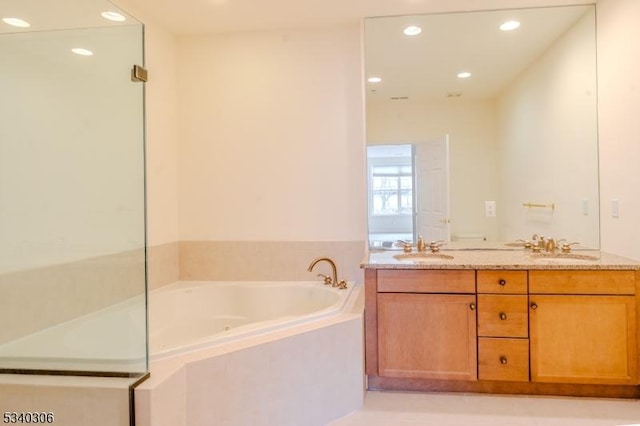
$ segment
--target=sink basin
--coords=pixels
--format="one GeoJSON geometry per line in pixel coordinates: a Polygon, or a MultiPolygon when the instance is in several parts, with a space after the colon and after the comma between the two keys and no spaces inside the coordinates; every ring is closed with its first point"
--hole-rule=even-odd
{"type": "Polygon", "coordinates": [[[525,247],[525,243],[523,242],[511,242],[509,243],[508,243],[503,244],[507,247],[512,247],[523,248],[525,247]]]}
{"type": "Polygon", "coordinates": [[[535,253],[530,255],[532,259],[537,260],[548,261],[554,263],[572,264],[581,263],[586,263],[599,260],[599,258],[595,256],[582,254],[570,253],[535,253]]]}
{"type": "Polygon", "coordinates": [[[392,256],[398,260],[408,260],[420,262],[425,261],[436,261],[449,260],[453,259],[453,256],[441,253],[423,252],[417,252],[415,253],[404,253],[392,256]]]}

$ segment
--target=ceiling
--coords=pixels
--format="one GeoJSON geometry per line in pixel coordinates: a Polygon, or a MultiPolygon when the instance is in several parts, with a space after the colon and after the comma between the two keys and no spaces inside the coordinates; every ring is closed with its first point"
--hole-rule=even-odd
{"type": "Polygon", "coordinates": [[[585,5],[581,6],[488,11],[471,13],[456,13],[417,15],[368,19],[365,24],[365,39],[366,77],[378,76],[383,80],[378,83],[367,83],[368,101],[383,100],[427,99],[444,100],[449,97],[463,97],[467,99],[493,99],[526,68],[592,8],[585,5]],[[499,31],[499,25],[508,20],[517,20],[522,24],[518,29],[511,31],[499,31]],[[406,37],[401,30],[408,25],[417,25],[423,29],[421,35],[406,37]],[[472,72],[471,78],[459,79],[457,74],[464,71],[472,72]]]}
{"type": "Polygon", "coordinates": [[[46,31],[68,29],[89,28],[138,24],[133,17],[127,14],[106,0],[0,0],[0,19],[10,17],[23,19],[31,24],[29,28],[17,28],[0,21],[0,33],[17,33],[46,31]],[[100,16],[100,13],[108,10],[117,11],[129,19],[123,23],[109,21],[100,16]]]}
{"type": "Polygon", "coordinates": [[[116,4],[121,5],[126,11],[129,5],[134,16],[138,10],[177,34],[203,34],[244,31],[255,31],[329,26],[358,23],[365,17],[385,16],[456,11],[470,11],[482,9],[493,9],[592,3],[596,0],[113,0],[116,4]]]}
{"type": "MultiPolygon", "coordinates": [[[[482,97],[498,90],[504,75],[513,76],[522,70],[530,61],[530,54],[539,52],[561,33],[569,21],[576,17],[569,14],[558,14],[558,20],[541,13],[513,36],[519,43],[502,44],[495,38],[505,35],[495,31],[480,38],[472,34],[470,24],[455,37],[441,35],[428,31],[445,30],[449,24],[434,24],[434,14],[446,12],[524,8],[573,4],[592,4],[594,0],[282,0],[114,0],[117,9],[129,11],[127,17],[140,16],[150,23],[158,24],[178,36],[235,32],[283,30],[344,25],[359,25],[366,17],[386,17],[368,20],[365,28],[366,72],[376,74],[384,78],[383,84],[367,87],[369,96],[375,89],[377,98],[413,96],[444,96],[448,93],[461,92],[468,97],[482,97]],[[409,21],[420,23],[431,29],[412,41],[413,46],[408,48],[406,39],[398,30],[398,26],[409,21]],[[474,71],[474,77],[465,83],[450,78],[454,69],[462,70],[465,66],[474,71]],[[492,54],[489,49],[491,45],[501,47],[492,54]],[[444,71],[437,76],[433,68],[440,68],[444,71]],[[530,32],[533,27],[543,31],[530,32]],[[417,87],[422,93],[412,92],[417,87]]],[[[124,24],[105,21],[98,13],[115,7],[106,0],[0,0],[0,17],[20,17],[32,23],[32,28],[17,29],[0,22],[0,33],[32,32],[55,29],[138,24],[134,19],[128,19],[124,24]]],[[[482,12],[486,19],[496,19],[482,12]]],[[[494,23],[484,22],[487,27],[494,23]]]]}

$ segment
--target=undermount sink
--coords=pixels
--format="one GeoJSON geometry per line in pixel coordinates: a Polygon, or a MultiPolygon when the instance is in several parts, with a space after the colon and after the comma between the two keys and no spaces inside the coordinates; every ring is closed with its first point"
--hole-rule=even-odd
{"type": "Polygon", "coordinates": [[[405,253],[394,255],[393,257],[398,260],[404,260],[419,261],[435,261],[448,260],[453,259],[453,256],[441,253],[425,252],[415,252],[413,253],[405,253]]]}
{"type": "Polygon", "coordinates": [[[572,253],[535,253],[530,256],[535,260],[540,260],[547,261],[555,263],[564,263],[569,264],[596,261],[600,259],[596,256],[572,253]]]}

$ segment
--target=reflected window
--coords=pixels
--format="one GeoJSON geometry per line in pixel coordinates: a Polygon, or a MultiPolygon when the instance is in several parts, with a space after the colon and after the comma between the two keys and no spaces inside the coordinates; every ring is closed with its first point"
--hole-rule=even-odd
{"type": "Polygon", "coordinates": [[[412,214],[413,202],[412,166],[410,164],[400,164],[371,166],[371,179],[372,215],[387,215],[408,214],[412,214]]]}
{"type": "Polygon", "coordinates": [[[415,224],[415,205],[414,148],[410,143],[409,144],[367,146],[368,176],[369,234],[369,243],[371,247],[391,248],[397,240],[411,241],[413,237],[415,224]]]}

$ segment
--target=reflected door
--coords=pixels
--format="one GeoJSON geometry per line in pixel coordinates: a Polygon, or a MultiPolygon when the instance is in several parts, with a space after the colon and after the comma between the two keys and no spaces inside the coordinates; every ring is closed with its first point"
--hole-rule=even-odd
{"type": "Polygon", "coordinates": [[[415,144],[415,163],[417,179],[416,185],[417,201],[416,227],[418,235],[422,236],[428,241],[442,240],[446,242],[450,241],[449,196],[449,145],[448,134],[435,140],[415,144]]]}

